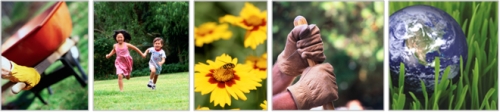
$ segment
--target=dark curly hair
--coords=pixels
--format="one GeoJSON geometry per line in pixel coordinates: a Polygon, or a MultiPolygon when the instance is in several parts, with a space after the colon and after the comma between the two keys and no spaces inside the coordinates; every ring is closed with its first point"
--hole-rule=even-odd
{"type": "Polygon", "coordinates": [[[153,43],[157,42],[155,41],[160,41],[160,42],[163,46],[163,39],[160,37],[156,37],[155,39],[154,37],[153,43]]]}
{"type": "Polygon", "coordinates": [[[124,37],[124,41],[126,42],[130,42],[131,38],[130,34],[125,30],[117,30],[113,31],[115,32],[113,36],[113,37],[115,40],[116,42],[117,40],[117,35],[121,33],[124,37]]]}

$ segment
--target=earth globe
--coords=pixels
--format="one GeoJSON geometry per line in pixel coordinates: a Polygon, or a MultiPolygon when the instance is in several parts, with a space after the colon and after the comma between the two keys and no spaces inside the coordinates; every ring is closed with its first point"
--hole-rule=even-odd
{"type": "Polygon", "coordinates": [[[427,93],[434,93],[435,75],[439,75],[438,77],[440,81],[444,72],[447,67],[450,67],[450,71],[447,78],[455,81],[460,75],[460,58],[462,55],[463,63],[467,62],[467,57],[468,49],[465,37],[465,35],[460,26],[454,18],[444,11],[435,7],[424,5],[416,5],[403,8],[390,15],[389,20],[389,67],[393,85],[398,85],[398,81],[400,70],[400,64],[404,63],[404,91],[409,92],[410,91],[417,95],[421,95],[422,91],[421,80],[425,84],[427,93]],[[439,74],[435,74],[435,58],[439,58],[440,61],[439,74]]]}

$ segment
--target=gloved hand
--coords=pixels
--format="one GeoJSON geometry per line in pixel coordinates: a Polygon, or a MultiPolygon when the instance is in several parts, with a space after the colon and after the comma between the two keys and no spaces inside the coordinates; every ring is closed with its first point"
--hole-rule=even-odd
{"type": "Polygon", "coordinates": [[[311,59],[317,63],[321,63],[325,60],[325,56],[323,53],[323,43],[321,37],[319,28],[315,25],[301,25],[295,27],[288,35],[286,44],[284,50],[279,54],[277,63],[281,72],[287,75],[292,76],[297,76],[301,74],[304,69],[308,67],[307,59],[311,59]]]}
{"type": "Polygon", "coordinates": [[[291,94],[298,109],[310,109],[314,107],[320,106],[327,103],[331,103],[333,101],[338,99],[338,89],[335,76],[333,73],[333,67],[328,62],[323,64],[319,64],[312,67],[308,67],[301,76],[299,81],[293,85],[287,88],[291,94]]]}
{"type": "MultiPolygon", "coordinates": [[[[10,71],[10,75],[3,77],[4,75],[4,70],[2,70],[2,78],[6,78],[13,82],[21,82],[25,83],[27,85],[21,90],[29,90],[35,86],[39,83],[41,77],[37,70],[35,68],[18,65],[16,63],[12,62],[12,70],[10,71]]],[[[13,92],[20,92],[15,90],[17,88],[13,88],[13,92]]],[[[21,87],[19,86],[13,86],[16,87],[21,87]]],[[[19,85],[19,83],[18,84],[15,85],[19,85]]]]}

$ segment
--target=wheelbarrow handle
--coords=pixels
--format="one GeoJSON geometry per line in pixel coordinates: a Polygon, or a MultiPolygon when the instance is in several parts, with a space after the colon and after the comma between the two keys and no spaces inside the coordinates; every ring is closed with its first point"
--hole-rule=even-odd
{"type": "Polygon", "coordinates": [[[19,93],[22,89],[26,87],[26,83],[22,82],[16,82],[18,83],[10,81],[6,83],[7,84],[2,85],[2,93],[6,91],[9,87],[12,87],[11,92],[15,94],[19,93]]]}

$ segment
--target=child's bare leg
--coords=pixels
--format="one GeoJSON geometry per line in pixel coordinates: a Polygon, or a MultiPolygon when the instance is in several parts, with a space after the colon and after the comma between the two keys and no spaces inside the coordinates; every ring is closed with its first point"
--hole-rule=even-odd
{"type": "Polygon", "coordinates": [[[147,85],[147,87],[152,88],[154,86],[153,81],[154,75],[156,74],[153,74],[157,71],[156,70],[153,66],[149,65],[151,66],[149,67],[151,72],[150,73],[150,79],[147,85]]]}
{"type": "Polygon", "coordinates": [[[123,74],[118,74],[118,81],[120,92],[123,92],[123,83],[122,78],[123,80],[123,74]]]}
{"type": "Polygon", "coordinates": [[[155,74],[153,83],[156,84],[158,77],[158,75],[156,75],[155,74]]]}
{"type": "Polygon", "coordinates": [[[151,70],[150,75],[150,80],[154,79],[156,71],[156,68],[151,66],[150,67],[150,72],[151,70]]]}

